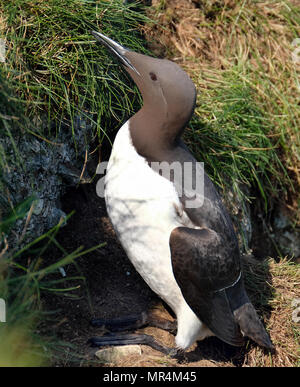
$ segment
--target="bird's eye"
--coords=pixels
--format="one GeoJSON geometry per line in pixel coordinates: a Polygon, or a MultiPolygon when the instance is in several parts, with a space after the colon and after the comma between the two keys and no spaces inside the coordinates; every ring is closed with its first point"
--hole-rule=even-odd
{"type": "Polygon", "coordinates": [[[154,81],[158,80],[157,79],[157,77],[155,73],[151,72],[149,74],[151,79],[154,81]]]}

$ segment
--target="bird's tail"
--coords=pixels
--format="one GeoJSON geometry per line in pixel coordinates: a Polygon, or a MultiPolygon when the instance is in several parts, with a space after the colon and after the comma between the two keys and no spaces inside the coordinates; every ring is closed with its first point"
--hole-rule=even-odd
{"type": "Polygon", "coordinates": [[[240,327],[242,334],[250,338],[260,345],[270,350],[274,350],[274,347],[267,332],[266,331],[252,304],[249,302],[244,304],[238,308],[233,312],[236,321],[240,327]]]}
{"type": "Polygon", "coordinates": [[[237,323],[243,336],[246,336],[250,338],[260,345],[270,350],[274,350],[274,347],[267,332],[256,311],[248,297],[244,285],[242,276],[240,279],[233,287],[226,289],[226,293],[235,322],[237,323]]]}

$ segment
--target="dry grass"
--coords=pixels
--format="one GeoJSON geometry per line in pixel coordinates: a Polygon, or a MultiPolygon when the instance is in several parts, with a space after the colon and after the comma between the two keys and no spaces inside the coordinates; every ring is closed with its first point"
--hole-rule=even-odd
{"type": "Polygon", "coordinates": [[[3,36],[5,31],[6,31],[7,26],[6,24],[6,20],[3,13],[0,8],[0,33],[1,37],[3,36]]]}
{"type": "Polygon", "coordinates": [[[300,363],[299,342],[300,333],[298,324],[292,321],[292,314],[293,310],[292,303],[293,299],[300,297],[300,270],[299,265],[285,259],[283,259],[277,262],[273,259],[260,263],[248,257],[245,269],[247,277],[246,283],[249,295],[259,312],[267,323],[266,325],[271,337],[273,343],[276,349],[276,353],[272,355],[265,352],[257,346],[252,346],[245,356],[244,366],[257,367],[255,366],[272,367],[284,367],[299,366],[300,363]]]}
{"type": "MultiPolygon", "coordinates": [[[[208,118],[203,103],[209,103],[214,90],[221,88],[224,83],[224,75],[232,74],[244,84],[251,87],[255,94],[255,99],[265,113],[269,123],[274,128],[268,135],[278,149],[278,154],[295,186],[288,188],[289,193],[285,198],[292,209],[297,212],[298,207],[300,180],[300,127],[299,90],[300,64],[294,63],[292,59],[293,48],[292,43],[295,38],[300,37],[300,10],[298,1],[275,1],[271,2],[242,0],[238,1],[226,0],[221,1],[175,0],[153,0],[153,7],[150,12],[152,18],[159,22],[154,25],[147,25],[145,33],[152,51],[159,56],[168,57],[185,68],[193,79],[201,96],[198,100],[195,114],[203,119],[208,118]]],[[[300,213],[295,218],[300,223],[300,213]]]]}

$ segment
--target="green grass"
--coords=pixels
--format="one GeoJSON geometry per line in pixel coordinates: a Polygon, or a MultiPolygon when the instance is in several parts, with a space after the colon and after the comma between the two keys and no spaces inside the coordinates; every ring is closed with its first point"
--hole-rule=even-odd
{"type": "Polygon", "coordinates": [[[57,242],[56,235],[60,229],[61,223],[25,245],[12,245],[8,243],[17,221],[30,216],[30,209],[35,197],[29,197],[21,203],[15,203],[10,193],[10,186],[7,177],[12,170],[17,170],[32,179],[26,167],[26,155],[20,154],[18,144],[21,138],[35,136],[39,141],[54,142],[63,122],[69,126],[70,132],[74,133],[74,123],[77,117],[83,118],[92,131],[91,137],[97,137],[100,145],[141,102],[136,89],[102,46],[96,45],[90,30],[97,30],[139,52],[145,52],[141,35],[138,28],[139,24],[147,19],[142,12],[136,11],[136,4],[124,5],[122,0],[107,1],[61,0],[18,0],[11,2],[0,0],[0,37],[6,40],[6,62],[0,64],[0,298],[5,299],[7,308],[7,323],[0,323],[0,365],[28,366],[50,364],[53,356],[63,350],[65,343],[60,343],[56,338],[43,335],[41,326],[50,316],[41,306],[41,296],[47,292],[54,293],[69,297],[76,296],[76,289],[85,285],[85,278],[79,274],[75,277],[57,278],[58,268],[68,264],[76,265],[76,258],[102,246],[84,251],[82,247],[70,254],[57,242]],[[57,246],[61,254],[48,267],[42,258],[51,245],[57,246]]]}
{"type": "Polygon", "coordinates": [[[284,202],[288,200],[295,210],[295,218],[299,225],[300,215],[296,213],[299,202],[300,170],[300,120],[299,97],[299,67],[292,60],[292,41],[300,36],[300,8],[296,1],[276,1],[268,2],[241,0],[234,2],[219,2],[213,1],[199,2],[197,8],[192,4],[177,7],[171,2],[166,0],[157,4],[157,8],[151,12],[151,16],[159,22],[155,25],[150,25],[146,32],[150,42],[154,40],[161,42],[163,55],[178,62],[190,75],[198,90],[198,98],[194,117],[185,137],[197,158],[204,161],[208,172],[216,184],[225,192],[229,189],[248,200],[255,198],[263,200],[263,207],[266,213],[272,208],[275,200],[284,202]]]}
{"type": "Polygon", "coordinates": [[[142,12],[136,10],[136,4],[124,5],[122,0],[107,1],[63,0],[51,0],[47,2],[39,0],[18,0],[11,2],[0,0],[0,37],[6,39],[6,62],[0,65],[0,203],[9,208],[3,177],[14,166],[20,169],[20,173],[31,173],[26,170],[26,163],[20,154],[17,144],[19,137],[32,136],[51,144],[55,142],[62,125],[68,125],[73,136],[75,148],[79,153],[74,135],[74,123],[78,118],[83,119],[90,132],[90,138],[97,138],[100,147],[105,137],[110,141],[110,137],[116,128],[142,103],[135,87],[102,45],[96,45],[94,37],[90,34],[90,30],[97,30],[121,42],[126,46],[140,52],[146,52],[139,28],[140,23],[148,20],[142,12]]]}
{"type": "Polygon", "coordinates": [[[200,94],[198,105],[194,117],[186,134],[186,140],[197,158],[204,161],[207,171],[223,192],[230,189],[244,200],[250,200],[253,193],[252,188],[256,187],[257,194],[263,199],[265,211],[269,209],[270,199],[277,197],[280,193],[284,194],[287,189],[286,184],[290,181],[287,173],[277,153],[279,145],[269,137],[273,132],[274,128],[269,118],[255,99],[255,92],[249,85],[242,82],[233,71],[226,75],[215,89],[211,90],[209,96],[200,94]]]}
{"type": "MultiPolygon", "coordinates": [[[[0,323],[0,366],[37,366],[49,364],[53,360],[53,356],[63,350],[66,344],[54,337],[49,337],[49,332],[44,336],[42,325],[51,318],[51,314],[42,308],[41,296],[46,293],[55,293],[69,297],[76,297],[76,290],[85,286],[85,279],[77,268],[79,275],[57,278],[58,269],[67,265],[76,265],[76,258],[102,247],[103,243],[86,250],[81,246],[70,254],[66,253],[63,247],[57,242],[56,235],[59,231],[63,221],[56,226],[22,248],[8,249],[7,240],[3,231],[0,241],[0,297],[6,301],[6,323],[0,323]],[[53,245],[58,246],[62,256],[56,258],[53,263],[47,266],[44,262],[44,257],[48,248],[53,245]]],[[[26,214],[26,206],[23,204],[23,212],[19,207],[18,214],[13,221],[26,214]]],[[[2,225],[13,225],[12,214],[6,221],[2,221],[2,225]]]]}
{"type": "Polygon", "coordinates": [[[134,5],[124,5],[122,0],[107,1],[61,0],[51,0],[46,2],[39,0],[17,0],[13,2],[0,1],[0,8],[4,17],[4,27],[2,33],[8,43],[6,64],[2,68],[9,80],[10,85],[16,93],[20,102],[24,104],[26,114],[32,118],[47,113],[47,125],[35,125],[32,131],[48,138],[54,136],[49,126],[55,122],[58,131],[62,120],[69,122],[73,131],[75,115],[82,117],[93,126],[101,141],[109,129],[114,129],[133,109],[139,98],[132,85],[124,82],[124,77],[120,72],[119,66],[112,64],[112,59],[104,48],[95,44],[95,40],[89,31],[94,29],[103,33],[129,47],[141,52],[145,51],[138,28],[138,24],[148,19],[140,12],[135,11],[134,5]]]}

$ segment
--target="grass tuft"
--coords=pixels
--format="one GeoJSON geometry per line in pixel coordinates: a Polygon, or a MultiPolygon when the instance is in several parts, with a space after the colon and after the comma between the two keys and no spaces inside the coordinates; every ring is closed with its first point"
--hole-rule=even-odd
{"type": "Polygon", "coordinates": [[[244,359],[244,365],[255,367],[290,367],[299,366],[300,357],[299,350],[299,340],[300,336],[299,325],[292,318],[293,309],[292,302],[299,297],[300,275],[300,271],[299,266],[290,260],[284,258],[277,262],[272,258],[261,263],[250,257],[244,260],[244,267],[246,282],[246,287],[251,300],[259,311],[266,325],[276,350],[275,354],[271,356],[257,346],[251,346],[244,359]]]}
{"type": "Polygon", "coordinates": [[[147,20],[143,13],[136,10],[136,4],[125,4],[120,0],[109,1],[59,0],[52,0],[45,2],[41,0],[17,0],[13,2],[0,1],[0,8],[4,22],[0,34],[6,39],[7,45],[6,63],[2,71],[8,79],[20,102],[24,104],[26,113],[31,118],[44,117],[47,110],[47,125],[42,121],[31,130],[47,138],[53,136],[51,129],[54,123],[58,131],[62,122],[69,122],[70,127],[74,131],[74,119],[79,116],[85,119],[87,124],[91,124],[101,140],[105,137],[107,130],[115,128],[124,120],[124,116],[131,113],[134,105],[138,102],[138,98],[131,85],[123,82],[124,78],[116,65],[112,65],[112,59],[103,47],[97,45],[89,30],[97,30],[121,42],[126,46],[141,52],[145,51],[138,28],[138,24],[147,20]]]}
{"type": "MultiPolygon", "coordinates": [[[[0,323],[0,366],[38,366],[49,364],[55,353],[59,352],[60,347],[66,343],[60,343],[56,338],[41,334],[43,325],[49,318],[49,313],[42,308],[41,296],[47,292],[58,294],[68,297],[76,297],[76,290],[81,287],[85,287],[85,279],[82,275],[62,278],[59,274],[59,269],[67,265],[76,265],[75,259],[103,246],[103,243],[87,250],[80,247],[71,253],[67,254],[55,238],[64,220],[59,224],[21,249],[8,249],[7,240],[2,231],[0,241],[0,298],[6,301],[6,322],[0,323]],[[53,263],[47,266],[43,262],[43,257],[49,247],[53,244],[57,246],[62,253],[62,257],[57,257],[53,263]]],[[[15,222],[20,214],[14,218],[15,222]]]]}

